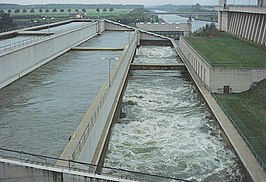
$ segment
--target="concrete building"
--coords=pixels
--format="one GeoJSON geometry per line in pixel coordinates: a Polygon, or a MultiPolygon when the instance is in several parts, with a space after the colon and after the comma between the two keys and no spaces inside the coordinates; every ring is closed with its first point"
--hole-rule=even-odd
{"type": "Polygon", "coordinates": [[[227,4],[227,0],[219,0],[218,7],[217,5],[216,9],[218,12],[218,29],[238,36],[245,39],[253,41],[260,44],[266,45],[266,4],[265,0],[258,0],[257,6],[243,6],[229,5],[227,4]]]}

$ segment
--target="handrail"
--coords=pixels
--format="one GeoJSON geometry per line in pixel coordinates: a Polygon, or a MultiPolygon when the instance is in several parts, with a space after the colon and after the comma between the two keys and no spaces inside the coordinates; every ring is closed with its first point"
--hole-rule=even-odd
{"type": "Polygon", "coordinates": [[[257,153],[250,143],[237,125],[234,120],[230,115],[226,109],[224,107],[216,96],[217,95],[213,94],[212,95],[215,99],[219,105],[226,114],[227,116],[233,124],[234,126],[237,130],[240,135],[248,146],[250,148],[251,152],[254,156],[259,164],[262,168],[265,173],[266,171],[266,167],[264,162],[257,153]]]}
{"type": "MultiPolygon", "coordinates": [[[[99,104],[93,113],[87,124],[87,125],[82,134],[72,154],[72,158],[74,161],[79,154],[80,154],[81,150],[81,149],[86,142],[86,133],[88,136],[97,120],[101,110],[107,98],[111,88],[112,87],[108,86],[103,94],[103,95],[99,103],[99,104]]],[[[137,39],[137,33],[136,30],[132,39],[131,39],[129,43],[129,47],[127,48],[125,53],[124,53],[122,58],[120,58],[121,62],[117,68],[115,73],[110,81],[111,86],[112,85],[114,80],[116,79],[118,72],[120,69],[124,59],[130,49],[133,45],[132,46],[132,41],[138,41],[134,39],[137,39]]]]}
{"type": "Polygon", "coordinates": [[[90,172],[95,174],[99,174],[96,170],[98,167],[103,169],[110,170],[118,172],[114,177],[118,174],[120,174],[127,179],[127,178],[135,180],[139,180],[139,177],[135,175],[139,175],[141,178],[150,177],[159,178],[162,180],[172,180],[177,181],[190,182],[190,181],[183,179],[172,177],[155,174],[140,172],[124,169],[112,167],[102,166],[83,162],[72,160],[61,159],[59,158],[42,155],[27,152],[8,149],[0,147],[1,157],[6,159],[10,159],[27,163],[30,163],[34,162],[39,164],[40,165],[48,167],[49,166],[61,168],[63,168],[66,166],[60,166],[49,163],[48,162],[49,159],[59,161],[68,162],[68,169],[71,170],[77,171],[90,172]],[[40,163],[40,162],[35,160],[35,161],[32,160],[28,157],[32,157],[41,158],[46,161],[44,162],[46,163],[40,163]],[[91,167],[94,171],[90,171],[90,168],[86,170],[83,168],[78,168],[79,165],[83,165],[87,167],[91,167]],[[11,152],[20,156],[18,157],[11,156],[11,152]],[[9,157],[4,153],[8,152],[9,157]],[[22,154],[23,155],[29,156],[23,158],[22,154]],[[78,165],[72,165],[74,164],[80,164],[78,165]]]}

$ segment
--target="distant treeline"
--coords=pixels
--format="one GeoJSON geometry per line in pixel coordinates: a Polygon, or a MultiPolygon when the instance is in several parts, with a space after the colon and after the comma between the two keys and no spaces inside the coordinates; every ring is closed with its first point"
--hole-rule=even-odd
{"type": "Polygon", "coordinates": [[[144,8],[144,6],[142,5],[131,5],[113,4],[44,4],[26,5],[12,4],[8,4],[0,3],[0,9],[39,9],[55,9],[53,8],[62,9],[66,9],[70,8],[75,9],[79,9],[83,8],[90,9],[102,8],[110,9],[108,8],[121,9],[129,9],[144,8]]]}
{"type": "Polygon", "coordinates": [[[198,4],[192,5],[178,5],[168,4],[155,6],[151,7],[151,9],[160,10],[171,12],[180,11],[180,12],[193,11],[212,11],[214,8],[214,6],[204,6],[197,3],[198,4]]]}

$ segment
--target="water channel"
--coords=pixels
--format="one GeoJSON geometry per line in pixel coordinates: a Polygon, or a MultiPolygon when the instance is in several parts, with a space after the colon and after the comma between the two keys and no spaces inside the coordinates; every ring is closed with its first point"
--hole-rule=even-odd
{"type": "MultiPolygon", "coordinates": [[[[108,61],[100,59],[103,57],[119,57],[122,51],[70,51],[57,58],[6,87],[0,90],[0,147],[18,150],[55,157],[59,157],[67,144],[69,136],[73,134],[77,126],[78,126],[87,110],[105,81],[108,80],[108,61]]],[[[101,36],[88,41],[97,41],[99,47],[105,47],[108,41],[116,42],[116,46],[124,47],[126,43],[125,38],[126,34],[123,32],[104,32],[101,36]]],[[[111,61],[112,68],[116,63],[116,61],[111,61]]],[[[85,42],[90,48],[90,43],[85,42]]],[[[111,49],[115,46],[108,45],[111,49]]]]}
{"type": "MultiPolygon", "coordinates": [[[[127,87],[123,99],[123,116],[115,125],[113,129],[105,162],[106,166],[116,167],[136,171],[163,175],[195,181],[242,181],[243,175],[238,159],[232,151],[225,145],[221,136],[221,131],[216,120],[212,116],[204,102],[198,93],[193,83],[185,70],[178,70],[176,71],[132,71],[130,75],[127,87]]],[[[175,51],[171,52],[169,47],[152,47],[140,47],[136,54],[136,63],[151,63],[151,59],[155,63],[170,63],[178,61],[175,51]],[[155,51],[157,59],[153,59],[155,51]]]]}

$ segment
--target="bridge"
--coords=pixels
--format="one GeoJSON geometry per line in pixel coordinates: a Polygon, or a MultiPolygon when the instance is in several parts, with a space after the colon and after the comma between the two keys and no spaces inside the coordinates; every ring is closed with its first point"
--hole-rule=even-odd
{"type": "MultiPolygon", "coordinates": [[[[180,49],[172,39],[153,33],[143,30],[136,29],[125,25],[107,20],[95,20],[87,24],[55,33],[51,35],[47,35],[37,39],[20,44],[14,43],[17,46],[3,45],[8,47],[1,49],[0,56],[0,88],[6,89],[12,83],[45,64],[57,58],[63,61],[61,56],[71,50],[76,52],[81,51],[81,52],[100,51],[97,55],[95,52],[91,55],[96,55],[96,60],[100,60],[101,56],[106,56],[108,62],[108,69],[102,69],[101,71],[94,74],[104,76],[104,81],[100,82],[103,78],[96,81],[100,86],[90,103],[89,107],[84,114],[84,116],[75,129],[68,142],[62,142],[66,145],[59,157],[52,158],[42,155],[1,148],[1,168],[11,172],[15,177],[19,177],[26,171],[28,175],[26,179],[34,179],[33,173],[41,174],[42,179],[52,178],[48,174],[52,174],[53,179],[77,179],[84,180],[88,179],[114,181],[139,180],[145,180],[146,175],[146,180],[163,179],[181,181],[187,181],[182,179],[159,176],[112,168],[109,170],[130,173],[131,174],[123,174],[115,173],[110,178],[110,173],[106,174],[101,174],[103,167],[101,164],[105,155],[111,129],[114,123],[120,116],[122,98],[129,75],[130,70],[168,70],[187,69],[197,85],[203,96],[220,123],[233,146],[236,150],[238,155],[247,168],[251,178],[256,180],[264,177],[262,170],[246,146],[241,139],[233,136],[238,136],[233,126],[219,118],[226,118],[218,108],[217,104],[212,100],[210,95],[191,67],[186,57],[186,51],[181,51],[180,49]],[[166,45],[171,46],[182,61],[174,64],[142,64],[134,63],[134,57],[138,46],[146,44],[155,45],[166,45]],[[115,63],[111,64],[110,51],[119,56],[115,63]],[[120,32],[111,38],[103,35],[109,31],[117,31],[120,32]],[[99,41],[104,41],[104,47],[99,45],[99,41]],[[94,38],[95,43],[86,41],[94,38]],[[123,41],[119,42],[119,37],[122,37],[123,41]],[[241,145],[241,152],[237,149],[241,145]],[[100,40],[96,37],[105,37],[100,40]],[[9,155],[14,152],[16,155],[9,155]],[[133,175],[137,175],[136,179],[133,175]]],[[[77,82],[84,77],[87,78],[90,72],[86,72],[89,67],[91,72],[99,70],[92,66],[100,65],[95,63],[87,67],[80,74],[84,71],[84,75],[75,80],[77,82]]],[[[96,86],[91,83],[85,86],[78,86],[75,90],[91,86],[91,90],[95,90],[96,86]]],[[[6,179],[10,178],[9,173],[5,173],[0,176],[6,179]]],[[[43,82],[45,87],[51,83],[43,82]]],[[[50,130],[58,130],[57,128],[51,127],[50,130]]],[[[71,84],[64,81],[65,85],[71,84]]],[[[69,23],[75,22],[75,20],[71,20],[69,23]]],[[[31,106],[37,103],[29,103],[31,106]]],[[[6,32],[3,36],[7,36],[6,32]]],[[[63,80],[57,82],[63,82],[63,80]]]]}
{"type": "Polygon", "coordinates": [[[179,11],[177,12],[148,12],[145,14],[158,15],[200,15],[209,16],[213,16],[217,15],[217,11],[202,11],[198,12],[194,11],[187,12],[179,11]]]}

